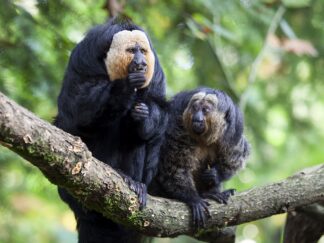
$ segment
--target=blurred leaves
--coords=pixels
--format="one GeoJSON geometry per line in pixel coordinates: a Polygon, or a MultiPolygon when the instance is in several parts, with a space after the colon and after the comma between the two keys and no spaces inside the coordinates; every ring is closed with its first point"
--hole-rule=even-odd
{"type": "Polygon", "coordinates": [[[311,1],[312,0],[282,0],[283,4],[288,7],[297,8],[306,7],[310,5],[311,1]]]}
{"type": "MultiPolygon", "coordinates": [[[[320,0],[265,0],[261,1],[251,0],[230,1],[212,0],[178,1],[174,0],[127,0],[122,11],[148,31],[168,79],[168,97],[182,90],[204,85],[225,90],[244,108],[247,136],[252,145],[252,155],[246,169],[227,183],[226,187],[233,187],[241,190],[279,180],[305,167],[323,162],[324,124],[324,96],[324,45],[324,2],[320,0]],[[286,10],[277,18],[279,9],[286,10]]],[[[51,121],[56,113],[56,101],[70,53],[73,47],[90,27],[107,19],[107,12],[103,7],[106,1],[46,0],[0,0],[0,90],[44,119],[51,121]]],[[[33,167],[5,149],[0,147],[0,242],[76,242],[75,233],[71,233],[75,226],[73,216],[66,206],[57,198],[56,187],[52,185],[33,167]]],[[[238,229],[238,242],[279,242],[283,220],[282,216],[242,225],[238,229]]],[[[188,242],[188,238],[176,238],[173,242],[188,242]]]]}

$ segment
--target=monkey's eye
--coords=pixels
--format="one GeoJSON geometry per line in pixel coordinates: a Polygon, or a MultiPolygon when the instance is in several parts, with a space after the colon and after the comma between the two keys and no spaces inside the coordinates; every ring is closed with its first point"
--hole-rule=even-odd
{"type": "Polygon", "coordinates": [[[127,48],[126,51],[130,53],[135,53],[136,51],[136,49],[132,47],[131,48],[127,48]]]}
{"type": "Polygon", "coordinates": [[[147,50],[143,48],[140,49],[141,53],[146,54],[147,52],[147,50]]]}
{"type": "Polygon", "coordinates": [[[209,113],[211,109],[208,107],[203,107],[202,110],[204,114],[205,114],[209,113]]]}
{"type": "Polygon", "coordinates": [[[198,103],[194,103],[192,106],[192,108],[195,112],[196,111],[200,108],[199,107],[198,103]]]}

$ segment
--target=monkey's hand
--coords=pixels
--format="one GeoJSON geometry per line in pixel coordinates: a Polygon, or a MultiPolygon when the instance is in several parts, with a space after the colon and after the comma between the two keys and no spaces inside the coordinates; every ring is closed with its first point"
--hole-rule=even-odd
{"type": "Polygon", "coordinates": [[[213,168],[208,168],[203,171],[200,177],[202,182],[205,185],[212,187],[215,187],[219,185],[220,181],[217,171],[215,167],[211,167],[213,168]]]}
{"type": "Polygon", "coordinates": [[[229,200],[230,196],[234,195],[235,189],[229,189],[222,192],[220,192],[217,188],[216,190],[215,188],[201,194],[201,196],[205,199],[209,198],[210,199],[217,201],[219,203],[223,204],[227,204],[228,200],[229,200]]]}
{"type": "Polygon", "coordinates": [[[144,103],[136,103],[134,107],[132,108],[131,113],[132,118],[136,121],[140,121],[143,120],[149,116],[149,110],[148,106],[144,103]]]}
{"type": "Polygon", "coordinates": [[[146,80],[145,76],[143,72],[130,72],[128,75],[128,79],[129,85],[133,90],[141,88],[144,84],[146,80]]]}
{"type": "Polygon", "coordinates": [[[205,227],[207,219],[211,217],[210,213],[208,208],[209,204],[208,202],[200,198],[198,199],[193,201],[188,203],[188,204],[191,209],[192,213],[193,227],[196,229],[200,229],[204,227],[205,227]]]}
{"type": "Polygon", "coordinates": [[[138,197],[139,202],[140,206],[140,210],[141,210],[146,206],[147,198],[147,189],[146,185],[140,182],[135,181],[129,177],[128,176],[124,176],[124,181],[127,183],[131,190],[135,192],[138,197]]]}

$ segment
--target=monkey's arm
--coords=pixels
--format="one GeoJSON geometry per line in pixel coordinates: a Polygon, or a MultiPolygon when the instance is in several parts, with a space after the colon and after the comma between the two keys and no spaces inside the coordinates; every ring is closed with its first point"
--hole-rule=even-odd
{"type": "Polygon", "coordinates": [[[220,203],[227,204],[229,197],[234,194],[235,190],[233,189],[229,189],[224,191],[220,191],[222,190],[221,184],[222,182],[222,178],[216,165],[213,166],[204,170],[201,175],[200,178],[204,184],[208,189],[202,192],[201,195],[203,198],[207,198],[212,199],[220,203]]]}
{"type": "Polygon", "coordinates": [[[209,187],[215,187],[219,188],[221,183],[220,177],[218,172],[216,168],[216,166],[211,166],[213,167],[207,166],[209,167],[204,170],[203,170],[200,177],[201,181],[202,182],[204,186],[209,187]]]}
{"type": "Polygon", "coordinates": [[[110,123],[115,121],[126,114],[126,112],[130,109],[135,98],[133,91],[129,88],[126,80],[117,80],[113,82],[103,79],[98,80],[94,80],[79,82],[78,83],[74,82],[67,83],[63,88],[59,98],[59,113],[55,123],[55,125],[75,135],[84,135],[91,134],[92,130],[107,126],[110,123]]]}
{"type": "Polygon", "coordinates": [[[203,182],[210,186],[209,190],[206,191],[201,194],[203,198],[209,198],[217,201],[217,202],[226,204],[230,196],[234,194],[235,190],[233,189],[229,189],[221,192],[221,183],[226,180],[233,176],[239,169],[243,167],[246,159],[249,153],[249,146],[245,138],[242,136],[237,145],[230,149],[226,150],[226,154],[224,155],[225,159],[220,161],[216,161],[215,165],[210,168],[208,168],[202,172],[201,178],[203,182]]]}
{"type": "Polygon", "coordinates": [[[239,170],[246,165],[245,164],[245,163],[248,156],[250,152],[250,147],[247,141],[244,136],[242,136],[238,143],[230,149],[225,152],[227,153],[224,153],[225,160],[217,166],[219,175],[221,180],[221,181],[226,180],[230,178],[239,170]]]}
{"type": "Polygon", "coordinates": [[[160,149],[163,139],[162,137],[158,136],[157,136],[149,142],[146,147],[146,155],[144,168],[143,173],[143,177],[142,182],[147,186],[150,184],[153,178],[156,174],[160,157],[160,149]]]}
{"type": "Polygon", "coordinates": [[[136,124],[138,135],[144,140],[148,140],[155,136],[161,136],[164,132],[166,128],[167,122],[167,112],[166,101],[156,97],[152,97],[142,98],[140,93],[139,97],[134,106],[131,112],[131,114],[136,124]]]}
{"type": "MultiPolygon", "coordinates": [[[[207,219],[210,215],[208,208],[209,204],[200,197],[196,189],[194,181],[191,172],[184,168],[174,168],[170,167],[164,167],[167,169],[162,171],[163,175],[159,175],[158,179],[167,197],[170,197],[185,202],[190,208],[192,212],[193,226],[196,228],[204,227],[205,223],[207,219]]],[[[173,166],[177,164],[175,162],[173,166]]]]}
{"type": "MultiPolygon", "coordinates": [[[[148,186],[157,170],[158,160],[159,162],[160,149],[163,139],[167,124],[168,118],[167,110],[165,101],[156,97],[141,98],[140,94],[138,94],[140,98],[138,99],[143,102],[135,104],[134,108],[132,109],[131,114],[134,120],[137,133],[141,139],[146,140],[146,155],[142,181],[148,186]]],[[[138,91],[139,93],[142,91],[138,91]]]]}

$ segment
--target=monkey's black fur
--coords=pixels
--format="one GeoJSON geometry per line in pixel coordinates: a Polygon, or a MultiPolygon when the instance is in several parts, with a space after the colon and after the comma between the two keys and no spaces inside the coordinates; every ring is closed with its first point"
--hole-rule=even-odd
{"type": "Polygon", "coordinates": [[[243,135],[243,117],[240,111],[230,98],[224,92],[208,88],[199,88],[192,91],[187,91],[177,94],[170,102],[170,109],[169,120],[164,144],[161,149],[161,159],[155,185],[158,189],[153,189],[153,194],[160,194],[158,195],[180,200],[188,204],[192,210],[193,222],[194,227],[198,228],[204,226],[209,215],[207,198],[213,199],[221,203],[227,203],[228,197],[234,193],[233,189],[221,192],[221,183],[234,175],[236,171],[242,167],[249,153],[249,146],[243,135]]]}
{"type": "MultiPolygon", "coordinates": [[[[165,78],[157,57],[150,42],[150,45],[155,57],[154,72],[152,80],[148,86],[140,89],[145,80],[142,72],[133,71],[129,68],[129,76],[124,79],[113,81],[109,79],[104,61],[106,54],[110,47],[114,35],[123,30],[143,30],[129,21],[120,22],[115,19],[106,24],[97,26],[90,30],[86,36],[73,50],[66,71],[61,91],[58,100],[58,114],[55,120],[54,124],[65,131],[82,138],[92,153],[94,157],[108,164],[122,173],[131,187],[139,196],[141,206],[145,206],[146,200],[146,187],[151,181],[156,172],[159,155],[160,147],[167,122],[165,95],[165,78]]],[[[80,243],[130,242],[134,242],[134,238],[130,240],[130,232],[120,226],[105,218],[99,213],[86,209],[63,188],[59,188],[59,193],[61,197],[71,208],[74,212],[76,217],[80,243]]]]}

